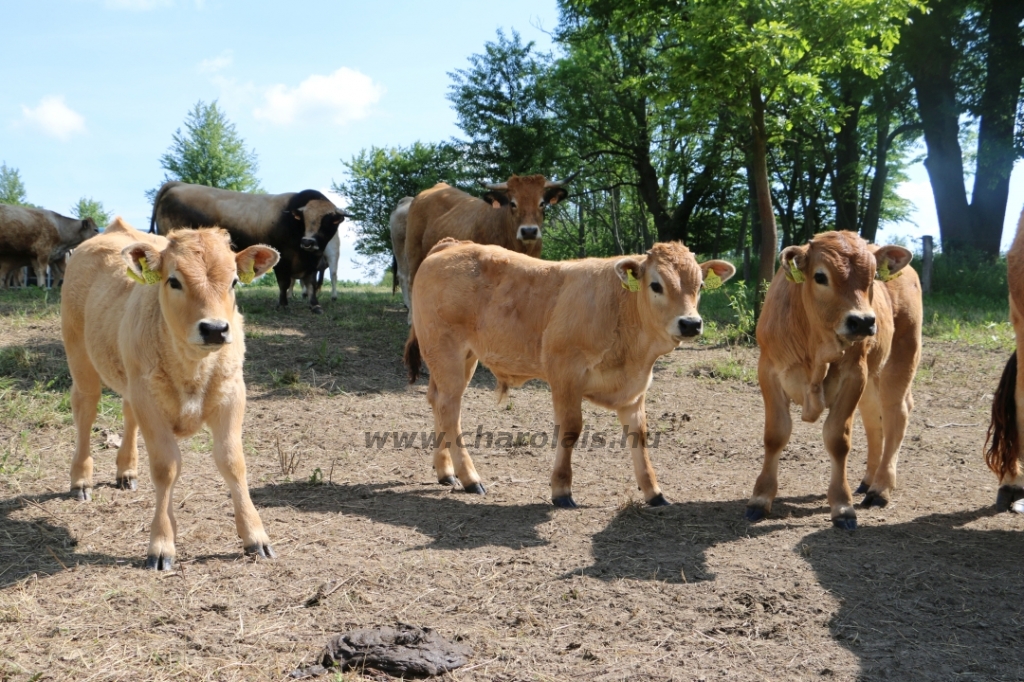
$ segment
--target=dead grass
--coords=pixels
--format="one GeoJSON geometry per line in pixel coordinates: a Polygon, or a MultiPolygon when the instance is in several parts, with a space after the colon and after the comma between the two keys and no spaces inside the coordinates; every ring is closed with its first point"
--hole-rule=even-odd
{"type": "MultiPolygon", "coordinates": [[[[754,347],[688,346],[658,362],[646,412],[662,436],[651,457],[671,507],[652,509],[640,504],[627,454],[617,447],[589,447],[576,452],[574,490],[581,509],[557,510],[548,502],[552,452],[523,443],[471,450],[489,494],[472,496],[437,485],[424,447],[366,447],[365,431],[430,431],[431,419],[422,384],[407,388],[400,360],[406,314],[388,291],[347,290],[317,318],[299,304],[284,314],[273,309],[274,291],[251,288],[240,296],[248,327],[246,376],[250,393],[244,435],[251,493],[280,558],[271,562],[245,559],[234,530],[230,499],[211,459],[206,433],[185,441],[183,471],[175,495],[179,569],[159,575],[142,570],[154,500],[144,464],[137,492],[114,489],[114,451],[102,446],[121,429],[117,399],[108,396],[94,434],[97,484],[91,504],[76,503],[65,494],[73,437],[55,303],[0,291],[0,427],[0,680],[279,680],[314,657],[331,634],[400,621],[433,627],[474,647],[472,662],[452,678],[470,680],[928,680],[1021,680],[1018,597],[1023,591],[1021,516],[991,514],[996,484],[980,456],[990,400],[1006,351],[926,338],[923,372],[915,384],[916,407],[900,461],[901,483],[890,508],[859,512],[860,528],[853,534],[830,529],[824,496],[829,469],[818,426],[798,422],[783,458],[780,496],[771,518],[754,526],[743,521],[744,504],[760,467],[762,408],[758,389],[744,378],[758,357],[754,347]]],[[[511,410],[493,405],[493,378],[481,370],[468,390],[463,413],[464,428],[529,433],[551,429],[550,391],[535,384],[514,392],[511,410]]],[[[595,431],[620,432],[613,413],[585,405],[585,421],[595,431]]],[[[855,483],[863,470],[863,437],[858,425],[849,472],[855,483]]]]}

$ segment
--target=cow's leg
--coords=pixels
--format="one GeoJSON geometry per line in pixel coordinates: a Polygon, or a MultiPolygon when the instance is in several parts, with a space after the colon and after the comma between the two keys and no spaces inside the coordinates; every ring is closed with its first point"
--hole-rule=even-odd
{"type": "Polygon", "coordinates": [[[319,287],[317,284],[317,272],[315,269],[307,273],[303,277],[303,282],[309,294],[309,299],[311,310],[314,314],[322,314],[323,310],[318,301],[319,287]]]}
{"type": "MultiPolygon", "coordinates": [[[[155,510],[151,530],[150,546],[147,553],[146,568],[157,570],[172,570],[175,558],[176,521],[173,510],[173,489],[180,475],[181,455],[176,439],[169,425],[159,422],[157,409],[149,400],[141,401],[136,397],[133,409],[147,447],[152,482],[155,492],[155,510]]],[[[133,396],[138,395],[139,391],[134,391],[133,396]]]]}
{"type": "Polygon", "coordinates": [[[753,493],[746,506],[745,516],[748,521],[759,521],[769,514],[778,489],[778,469],[780,454],[787,444],[792,430],[792,420],[789,409],[790,401],[777,376],[765,365],[759,364],[759,381],[765,409],[765,419],[763,439],[765,452],[762,470],[755,482],[753,493]]]}
{"type": "Polygon", "coordinates": [[[38,287],[44,289],[48,288],[47,285],[46,275],[49,262],[48,253],[47,255],[36,260],[33,264],[33,270],[34,270],[38,287]]]}
{"type": "Polygon", "coordinates": [[[848,483],[846,472],[847,462],[851,444],[851,436],[854,413],[863,393],[866,380],[866,361],[862,358],[856,362],[845,363],[828,416],[823,427],[824,445],[831,458],[831,474],[827,497],[833,524],[840,529],[852,530],[856,528],[856,514],[853,506],[852,493],[848,483]]]}
{"type": "Polygon", "coordinates": [[[233,399],[212,414],[208,421],[213,441],[213,454],[216,465],[227,485],[232,498],[237,535],[242,539],[245,553],[272,559],[275,555],[261,520],[251,500],[247,485],[246,470],[241,433],[245,408],[245,397],[244,388],[240,388],[233,399]]]}
{"type": "Polygon", "coordinates": [[[125,425],[122,442],[117,453],[117,467],[116,484],[117,488],[125,490],[135,490],[137,485],[138,450],[137,445],[138,424],[129,400],[123,400],[122,407],[125,425]]]}
{"type": "MultiPolygon", "coordinates": [[[[996,509],[1001,512],[1010,510],[1014,502],[1024,497],[1024,469],[1018,461],[1017,476],[1008,474],[1001,477],[997,494],[996,509]]],[[[1024,429],[1024,368],[1020,362],[1019,350],[1014,394],[1016,414],[1016,427],[1018,431],[1018,439],[1023,441],[1020,437],[1020,431],[1024,429]]],[[[1011,319],[1013,319],[1015,328],[1024,326],[1024,323],[1016,321],[1014,313],[1016,304],[1011,300],[1011,319]]],[[[1024,334],[1017,334],[1017,348],[1021,350],[1024,340],[1024,334]]],[[[1018,453],[1018,460],[1020,455],[1024,453],[1018,453]]]]}
{"type": "Polygon", "coordinates": [[[554,444],[556,448],[554,465],[551,477],[552,502],[555,506],[565,508],[575,508],[577,505],[572,495],[572,476],[571,459],[574,447],[583,428],[582,408],[582,395],[579,391],[563,390],[552,387],[556,431],[554,436],[560,440],[554,444]]]}
{"type": "Polygon", "coordinates": [[[882,409],[877,383],[873,380],[868,380],[864,393],[858,406],[865,431],[867,446],[867,459],[865,476],[854,494],[866,494],[875,481],[878,465],[882,458],[884,438],[882,409]]]}
{"type": "Polygon", "coordinates": [[[334,267],[330,269],[331,275],[331,299],[336,301],[337,297],[337,264],[335,263],[334,267]]]}
{"type": "Polygon", "coordinates": [[[434,436],[436,440],[433,458],[433,466],[439,483],[443,485],[454,486],[456,480],[448,446],[447,448],[441,435],[442,428],[435,406],[438,401],[438,388],[432,375],[428,381],[427,398],[434,414],[434,436]]]}
{"type": "Polygon", "coordinates": [[[71,391],[71,403],[73,418],[76,429],[76,446],[71,468],[71,493],[77,500],[86,501],[91,500],[91,492],[93,485],[93,458],[91,454],[91,430],[97,414],[97,408],[101,394],[101,380],[86,352],[83,342],[66,342],[69,370],[73,380],[71,391]]]}
{"type": "Polygon", "coordinates": [[[283,268],[278,265],[273,268],[279,288],[279,299],[278,308],[286,308],[288,304],[288,296],[290,289],[294,286],[294,281],[291,276],[290,268],[283,268]]]}
{"type": "MultiPolygon", "coordinates": [[[[476,358],[461,351],[430,354],[427,362],[431,369],[430,387],[428,393],[435,417],[435,436],[437,440],[434,458],[435,467],[439,482],[448,484],[454,467],[454,473],[467,492],[481,494],[486,493],[461,436],[461,399],[469,379],[467,375],[471,367],[475,370],[476,358]]],[[[454,350],[454,342],[442,340],[439,345],[454,350]]]]}
{"type": "Polygon", "coordinates": [[[646,502],[651,506],[661,506],[669,504],[662,494],[649,458],[647,446],[647,429],[645,411],[645,396],[641,396],[635,403],[617,410],[620,422],[626,430],[626,439],[630,448],[635,477],[646,502]]]}

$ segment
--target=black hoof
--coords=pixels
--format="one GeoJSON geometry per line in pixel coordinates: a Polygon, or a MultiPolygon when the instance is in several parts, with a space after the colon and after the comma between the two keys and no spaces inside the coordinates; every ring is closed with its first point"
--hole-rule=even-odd
{"type": "Polygon", "coordinates": [[[667,506],[672,504],[660,493],[647,502],[648,505],[652,507],[667,506]]]}
{"type": "Polygon", "coordinates": [[[748,522],[756,522],[764,519],[767,515],[765,511],[762,507],[752,506],[747,506],[745,512],[745,517],[748,522]]]}
{"type": "Polygon", "coordinates": [[[856,529],[857,525],[856,517],[841,516],[832,520],[834,527],[844,530],[848,530],[851,531],[856,529]]]}
{"type": "Polygon", "coordinates": [[[312,313],[318,315],[323,314],[323,310],[322,310],[321,306],[317,305],[318,306],[313,306],[311,309],[312,313]]]}
{"type": "Polygon", "coordinates": [[[887,500],[876,492],[869,491],[859,506],[862,508],[869,508],[874,507],[883,508],[888,505],[888,500],[887,500]]]}
{"type": "Polygon", "coordinates": [[[145,568],[149,570],[168,571],[172,570],[173,566],[174,558],[170,556],[148,556],[147,559],[145,568]]]}
{"type": "Polygon", "coordinates": [[[79,487],[71,487],[71,493],[73,498],[79,501],[91,501],[91,488],[79,487]]]}
{"type": "Polygon", "coordinates": [[[446,477],[438,479],[438,483],[442,485],[449,486],[455,486],[457,479],[452,475],[446,477]]]}
{"type": "Polygon", "coordinates": [[[243,548],[246,555],[253,555],[262,558],[276,558],[276,554],[269,544],[261,543],[260,543],[243,548]]]}
{"type": "Polygon", "coordinates": [[[1005,512],[1010,511],[1013,502],[1024,497],[1024,488],[1006,485],[1000,487],[997,494],[996,507],[997,512],[1005,512]]]}
{"type": "Polygon", "coordinates": [[[869,488],[868,484],[862,481],[858,487],[853,493],[859,495],[864,494],[868,492],[869,488]]]}
{"type": "Polygon", "coordinates": [[[564,496],[553,497],[552,500],[553,505],[560,508],[577,508],[578,505],[571,495],[562,495],[564,496]]]}
{"type": "Polygon", "coordinates": [[[477,482],[465,487],[464,489],[466,493],[477,494],[482,495],[486,494],[486,490],[482,483],[477,482]]]}
{"type": "Polygon", "coordinates": [[[116,487],[121,490],[128,490],[132,491],[137,489],[137,479],[129,476],[117,477],[116,482],[116,487]]]}

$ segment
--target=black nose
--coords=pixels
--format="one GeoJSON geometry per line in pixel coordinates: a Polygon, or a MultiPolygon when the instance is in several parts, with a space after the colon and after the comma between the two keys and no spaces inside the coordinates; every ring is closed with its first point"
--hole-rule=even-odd
{"type": "Polygon", "coordinates": [[[302,249],[309,250],[315,250],[317,246],[317,243],[315,239],[310,237],[303,237],[300,241],[300,245],[302,249]]]}
{"type": "Polygon", "coordinates": [[[699,317],[684,317],[679,319],[678,324],[681,336],[688,337],[698,336],[702,330],[702,319],[699,317]]]}
{"type": "Polygon", "coordinates": [[[539,228],[535,226],[529,227],[524,226],[520,228],[521,240],[536,240],[539,235],[539,228]]]}
{"type": "Polygon", "coordinates": [[[876,319],[874,315],[865,315],[849,314],[846,319],[846,327],[850,336],[872,336],[876,334],[876,319]]]}
{"type": "Polygon", "coordinates": [[[229,327],[228,323],[223,321],[209,322],[199,322],[198,328],[201,336],[205,344],[212,345],[219,345],[225,343],[229,327]]]}

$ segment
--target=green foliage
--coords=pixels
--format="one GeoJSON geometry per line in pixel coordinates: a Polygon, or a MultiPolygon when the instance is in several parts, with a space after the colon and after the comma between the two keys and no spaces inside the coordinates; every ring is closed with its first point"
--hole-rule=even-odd
{"type": "Polygon", "coordinates": [[[0,204],[6,204],[28,206],[26,190],[17,168],[9,167],[5,162],[0,165],[0,204]]]}
{"type": "Polygon", "coordinates": [[[332,184],[332,189],[348,199],[346,211],[353,216],[357,252],[368,259],[370,271],[389,266],[391,262],[390,215],[403,197],[413,196],[439,182],[443,182],[468,189],[469,175],[461,149],[449,143],[429,144],[417,142],[408,147],[378,148],[365,149],[344,164],[348,177],[341,182],[332,184]]]}
{"type": "Polygon", "coordinates": [[[110,212],[104,210],[102,202],[90,198],[82,197],[71,209],[72,215],[80,219],[92,218],[98,227],[101,229],[109,223],[112,217],[110,212]]]}
{"type": "MultiPolygon", "coordinates": [[[[175,131],[170,148],[159,160],[165,172],[164,182],[173,180],[242,192],[263,192],[255,175],[258,167],[257,157],[254,151],[246,149],[244,141],[238,134],[235,127],[218,108],[216,100],[208,104],[200,100],[186,116],[184,133],[180,127],[175,131]]],[[[146,191],[147,198],[152,202],[158,189],[146,191]]]]}

